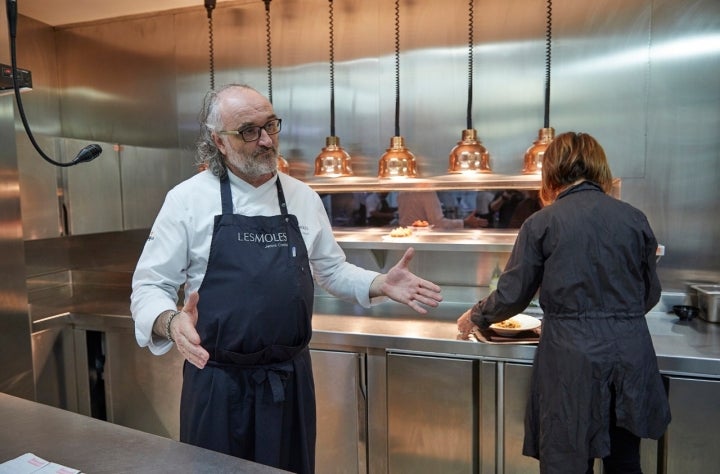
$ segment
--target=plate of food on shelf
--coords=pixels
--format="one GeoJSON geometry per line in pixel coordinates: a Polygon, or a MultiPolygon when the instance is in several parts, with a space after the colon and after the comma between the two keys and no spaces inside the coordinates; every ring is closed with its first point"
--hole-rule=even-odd
{"type": "Polygon", "coordinates": [[[421,232],[431,230],[433,226],[429,224],[429,222],[425,220],[415,220],[411,225],[412,230],[416,232],[421,232]]]}
{"type": "Polygon", "coordinates": [[[523,314],[518,314],[508,319],[497,323],[490,324],[490,328],[496,333],[502,336],[514,336],[520,333],[538,328],[541,324],[541,320],[535,317],[523,314]]]}
{"type": "Polygon", "coordinates": [[[388,234],[383,236],[383,240],[388,240],[392,241],[406,239],[413,237],[413,229],[409,227],[404,227],[396,227],[391,230],[388,234]]]}

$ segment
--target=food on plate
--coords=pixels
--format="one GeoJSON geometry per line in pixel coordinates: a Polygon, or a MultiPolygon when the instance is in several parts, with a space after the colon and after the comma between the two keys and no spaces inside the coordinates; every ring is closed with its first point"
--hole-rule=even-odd
{"type": "Polygon", "coordinates": [[[392,237],[407,237],[412,236],[412,229],[405,227],[398,227],[391,230],[390,235],[392,237]]]}
{"type": "Polygon", "coordinates": [[[429,225],[428,221],[422,220],[415,220],[412,224],[413,227],[428,227],[429,225]]]}
{"type": "Polygon", "coordinates": [[[502,321],[494,324],[495,327],[497,327],[505,329],[517,329],[521,327],[520,323],[511,319],[507,319],[509,320],[502,321]]]}
{"type": "Polygon", "coordinates": [[[523,314],[518,314],[504,321],[496,323],[490,325],[490,329],[491,329],[498,334],[504,336],[514,336],[522,333],[525,331],[533,330],[537,328],[541,325],[541,321],[535,317],[523,314]]]}

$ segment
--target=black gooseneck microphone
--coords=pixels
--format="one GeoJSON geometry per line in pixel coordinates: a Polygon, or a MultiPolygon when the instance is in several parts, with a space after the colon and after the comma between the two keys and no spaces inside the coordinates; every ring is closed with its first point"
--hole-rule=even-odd
{"type": "Polygon", "coordinates": [[[99,156],[102,152],[102,148],[97,144],[91,144],[83,148],[72,161],[65,163],[57,162],[44,153],[36,141],[32,133],[23,108],[17,77],[18,77],[16,52],[17,1],[18,0],[6,0],[6,9],[10,41],[11,62],[14,91],[19,113],[27,135],[36,150],[44,160],[56,166],[63,167],[67,167],[82,163],[91,161],[99,156]]]}

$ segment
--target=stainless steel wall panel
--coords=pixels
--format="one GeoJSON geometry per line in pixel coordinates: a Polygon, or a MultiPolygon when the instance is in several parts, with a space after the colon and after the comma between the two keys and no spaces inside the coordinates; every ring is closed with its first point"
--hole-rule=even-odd
{"type": "MultiPolygon", "coordinates": [[[[23,107],[26,113],[26,117],[34,134],[39,138],[43,135],[53,137],[61,136],[62,130],[59,114],[60,100],[60,92],[57,81],[58,63],[61,57],[55,54],[55,31],[44,24],[29,18],[20,17],[18,21],[18,29],[16,41],[18,67],[32,71],[33,85],[32,91],[24,92],[22,96],[23,107]]],[[[16,117],[17,131],[25,133],[18,113],[16,117]]],[[[7,38],[3,37],[3,44],[7,38]]],[[[7,64],[11,62],[2,61],[7,64]]]]}
{"type": "MultiPolygon", "coordinates": [[[[0,391],[28,399],[34,399],[33,367],[27,299],[27,292],[25,284],[25,263],[20,202],[20,187],[15,140],[13,95],[0,95],[0,256],[0,274],[4,275],[0,288],[0,391]]],[[[0,22],[0,62],[10,64],[7,46],[8,31],[6,22],[0,22]]],[[[0,13],[5,16],[4,7],[0,7],[0,13]]]]}
{"type": "MultiPolygon", "coordinates": [[[[65,234],[64,217],[62,175],[59,168],[43,160],[30,142],[24,131],[16,134],[16,139],[18,155],[18,166],[20,183],[23,235],[24,239],[28,240],[58,237],[65,234]]],[[[54,159],[58,159],[59,144],[57,139],[37,134],[35,139],[45,153],[54,159]]]]}
{"type": "MultiPolygon", "coordinates": [[[[122,218],[122,206],[120,188],[120,174],[119,157],[111,145],[106,143],[102,145],[103,151],[102,155],[94,161],[77,166],[69,167],[63,170],[66,185],[65,200],[68,210],[69,233],[75,235],[115,231],[123,229],[122,218]]],[[[68,161],[73,158],[78,151],[88,144],[84,141],[71,139],[61,139],[62,156],[66,157],[60,161],[68,161]]]]}
{"type": "MultiPolygon", "coordinates": [[[[720,5],[715,0],[649,1],[602,0],[591,5],[569,0],[556,0],[553,5],[553,27],[550,124],[559,132],[569,129],[591,132],[603,143],[615,175],[623,178],[623,199],[645,211],[666,251],[659,267],[665,289],[683,289],[685,279],[720,279],[720,256],[715,250],[720,228],[713,216],[720,193],[717,186],[720,113],[720,5]]],[[[52,70],[56,66],[62,107],[62,136],[139,147],[193,150],[197,134],[197,114],[205,91],[209,86],[208,28],[205,8],[190,9],[151,16],[44,30],[33,20],[21,17],[21,31],[40,32],[23,59],[34,70],[36,83],[53,85],[52,70]]],[[[474,93],[473,124],[490,152],[495,172],[518,173],[524,152],[542,126],[545,61],[545,5],[528,0],[475,2],[474,93]]],[[[467,5],[402,0],[400,7],[400,132],[418,159],[422,176],[443,174],[447,166],[447,155],[464,128],[467,93],[467,5]]],[[[336,133],[352,155],[358,175],[372,176],[394,130],[394,14],[392,2],[371,0],[335,4],[335,55],[336,133]]],[[[329,132],[329,68],[327,2],[319,0],[276,0],[272,5],[273,100],[278,114],[286,119],[280,145],[296,177],[308,176],[329,132]]],[[[216,83],[247,82],[267,93],[265,11],[263,1],[222,3],[213,13],[216,83]]],[[[26,94],[32,106],[52,111],[47,118],[34,117],[50,131],[57,108],[50,94],[42,98],[26,94]]],[[[154,216],[135,216],[134,222],[146,222],[154,216]]]]}
{"type": "Polygon", "coordinates": [[[601,7],[588,9],[587,4],[565,0],[553,3],[552,57],[550,123],[559,132],[569,130],[584,131],[596,137],[604,147],[614,175],[625,178],[643,178],[645,174],[645,141],[650,59],[650,41],[651,7],[646,2],[625,2],[621,0],[606,0],[601,7]]]}
{"type": "Polygon", "coordinates": [[[177,143],[175,79],[175,35],[173,15],[158,15],[145,18],[84,25],[56,31],[56,41],[59,66],[57,72],[63,99],[61,111],[62,133],[66,137],[113,143],[126,143],[141,146],[156,146],[175,147],[177,143]]]}
{"type": "MultiPolygon", "coordinates": [[[[250,83],[266,94],[267,92],[265,30],[265,10],[263,1],[228,8],[219,4],[213,15],[213,43],[214,75],[216,87],[228,83],[250,83]]],[[[177,116],[176,123],[179,146],[183,149],[194,150],[199,131],[198,116],[205,92],[210,89],[209,36],[207,15],[204,8],[177,13],[174,17],[175,29],[178,33],[173,38],[175,45],[176,104],[177,116]]],[[[273,25],[277,27],[282,8],[277,0],[272,5],[273,25]]],[[[275,39],[275,54],[279,54],[279,47],[275,39]]]]}
{"type": "Polygon", "coordinates": [[[61,238],[34,240],[24,242],[27,251],[26,266],[27,279],[46,278],[48,274],[71,271],[72,279],[77,278],[79,274],[76,270],[125,273],[129,275],[134,269],[138,258],[147,239],[148,229],[140,229],[116,232],[98,233],[83,235],[73,235],[61,238]]]}
{"type": "Polygon", "coordinates": [[[665,270],[664,287],[683,289],[685,281],[709,280],[720,281],[720,254],[717,250],[717,243],[720,238],[720,221],[716,218],[720,192],[720,100],[720,3],[712,0],[690,2],[656,2],[653,20],[653,55],[648,112],[648,175],[646,180],[637,183],[640,189],[638,203],[650,216],[651,222],[659,238],[667,247],[667,254],[660,263],[660,269],[665,270]]]}
{"type": "MultiPolygon", "coordinates": [[[[58,56],[55,55],[55,31],[42,23],[29,18],[22,17],[19,21],[18,32],[16,42],[19,67],[30,70],[33,77],[33,90],[23,93],[21,97],[26,117],[34,137],[44,152],[54,159],[60,155],[56,138],[62,135],[59,113],[60,101],[60,92],[57,86],[58,56]]],[[[16,140],[18,167],[21,185],[21,206],[23,218],[23,235],[25,240],[58,237],[64,232],[61,222],[62,187],[60,169],[43,160],[30,142],[20,119],[19,113],[16,113],[16,140]]]]}
{"type": "Polygon", "coordinates": [[[140,147],[123,146],[118,150],[120,160],[122,196],[123,230],[147,228],[151,227],[155,217],[163,204],[166,193],[176,184],[182,180],[181,168],[192,169],[192,161],[187,160],[175,149],[155,149],[140,147]]]}

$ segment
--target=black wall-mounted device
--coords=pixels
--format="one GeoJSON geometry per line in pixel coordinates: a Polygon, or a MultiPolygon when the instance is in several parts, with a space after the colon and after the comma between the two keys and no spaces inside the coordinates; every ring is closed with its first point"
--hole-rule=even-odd
{"type": "MultiPolygon", "coordinates": [[[[12,66],[3,64],[0,63],[0,91],[13,90],[14,86],[12,70],[12,66]]],[[[28,70],[17,68],[16,79],[21,90],[25,90],[32,89],[32,73],[28,70]]]]}

